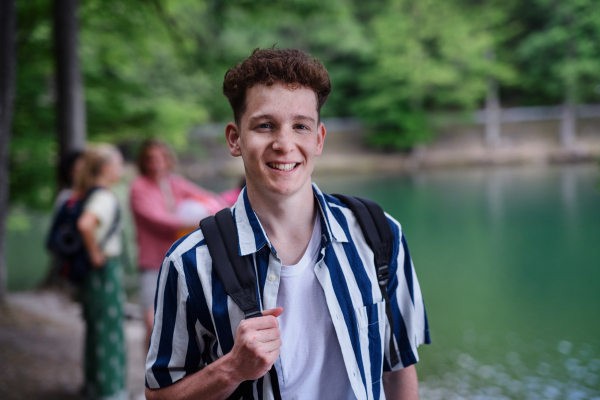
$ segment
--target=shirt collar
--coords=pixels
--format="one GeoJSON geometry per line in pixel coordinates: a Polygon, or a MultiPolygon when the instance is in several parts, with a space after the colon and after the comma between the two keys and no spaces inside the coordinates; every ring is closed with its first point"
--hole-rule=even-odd
{"type": "MultiPolygon", "coordinates": [[[[239,255],[244,256],[257,252],[266,244],[272,249],[273,248],[258,218],[253,210],[248,198],[246,187],[241,192],[233,208],[233,215],[236,221],[239,241],[239,255]]],[[[323,224],[322,229],[322,235],[326,235],[327,241],[331,242],[332,239],[339,242],[347,242],[348,240],[338,220],[335,216],[330,207],[325,194],[322,193],[316,184],[312,183],[313,191],[319,205],[319,211],[323,218],[321,218],[323,224]]]]}

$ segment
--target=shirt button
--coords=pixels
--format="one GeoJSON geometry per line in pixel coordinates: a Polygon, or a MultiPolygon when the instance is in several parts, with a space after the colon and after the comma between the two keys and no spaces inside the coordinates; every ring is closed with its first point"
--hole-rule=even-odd
{"type": "Polygon", "coordinates": [[[269,275],[268,280],[272,282],[275,281],[276,277],[274,274],[270,274],[272,275],[269,275]]]}

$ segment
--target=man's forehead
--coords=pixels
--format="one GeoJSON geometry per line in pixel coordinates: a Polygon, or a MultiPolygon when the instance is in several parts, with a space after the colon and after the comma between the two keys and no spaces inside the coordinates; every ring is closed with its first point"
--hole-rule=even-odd
{"type": "Polygon", "coordinates": [[[291,114],[296,114],[299,116],[307,116],[313,119],[318,116],[317,105],[317,94],[311,89],[303,86],[295,85],[276,84],[270,85],[259,84],[248,89],[246,93],[246,98],[245,117],[250,118],[254,118],[262,114],[274,116],[281,113],[291,114]]]}

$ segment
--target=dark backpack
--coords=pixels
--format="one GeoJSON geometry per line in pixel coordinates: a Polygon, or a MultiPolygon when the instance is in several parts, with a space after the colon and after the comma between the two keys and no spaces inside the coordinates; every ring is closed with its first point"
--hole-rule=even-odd
{"type": "MultiPolygon", "coordinates": [[[[262,316],[259,308],[256,290],[256,278],[251,256],[240,256],[237,229],[235,222],[230,209],[226,208],[220,211],[216,215],[204,218],[200,223],[207,246],[212,259],[213,267],[222,283],[225,291],[244,313],[246,319],[262,316]]],[[[357,219],[367,243],[373,251],[379,286],[386,303],[386,312],[391,329],[390,342],[390,354],[392,367],[399,363],[393,332],[393,317],[387,287],[389,276],[388,264],[393,250],[394,234],[381,207],[374,201],[364,198],[340,195],[334,196],[349,207],[357,219]]],[[[244,394],[252,394],[252,381],[244,381],[227,400],[240,399],[244,394]]],[[[278,379],[274,365],[269,372],[273,388],[275,400],[281,400],[278,379]]]]}
{"type": "MultiPolygon", "coordinates": [[[[56,213],[47,238],[46,245],[47,249],[54,255],[57,260],[56,267],[60,276],[74,283],[81,283],[89,270],[91,263],[80,232],[77,226],[77,222],[82,213],[86,202],[99,187],[95,186],[89,189],[81,199],[72,198],[64,202],[56,213]]],[[[120,211],[117,207],[115,218],[109,230],[100,243],[100,248],[103,248],[108,238],[114,233],[117,228],[120,217],[120,211]]]]}

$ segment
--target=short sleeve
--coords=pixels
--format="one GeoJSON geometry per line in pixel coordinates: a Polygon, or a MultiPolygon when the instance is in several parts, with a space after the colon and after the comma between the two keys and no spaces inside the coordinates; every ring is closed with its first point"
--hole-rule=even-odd
{"type": "Polygon", "coordinates": [[[85,201],[84,211],[94,214],[100,222],[101,227],[105,227],[111,223],[114,217],[117,207],[117,197],[110,191],[101,189],[94,192],[86,202],[85,201]]]}
{"type": "Polygon", "coordinates": [[[120,255],[122,249],[120,233],[121,229],[119,221],[115,220],[119,206],[118,199],[111,191],[104,189],[99,189],[94,192],[86,202],[84,206],[84,212],[89,212],[96,216],[99,222],[95,232],[96,239],[99,243],[103,242],[102,250],[107,257],[116,257],[120,255]],[[110,237],[106,237],[116,221],[117,223],[117,229],[112,231],[110,237]]]}
{"type": "Polygon", "coordinates": [[[155,300],[154,325],[145,366],[146,374],[146,387],[153,389],[162,388],[170,385],[186,376],[199,370],[204,366],[201,355],[204,344],[203,336],[197,335],[197,317],[194,315],[186,282],[182,269],[177,267],[174,261],[167,257],[163,263],[159,275],[155,300]]]}
{"type": "MultiPolygon", "coordinates": [[[[398,222],[388,216],[388,220],[396,238],[389,266],[390,276],[388,283],[388,291],[393,317],[393,333],[397,344],[399,363],[393,366],[387,356],[384,365],[384,370],[388,371],[401,369],[416,363],[418,359],[417,347],[422,344],[430,344],[430,338],[427,317],[422,294],[408,247],[406,239],[398,222]]],[[[385,353],[389,355],[390,348],[385,353]]],[[[386,345],[390,346],[388,340],[386,345]]]]}

